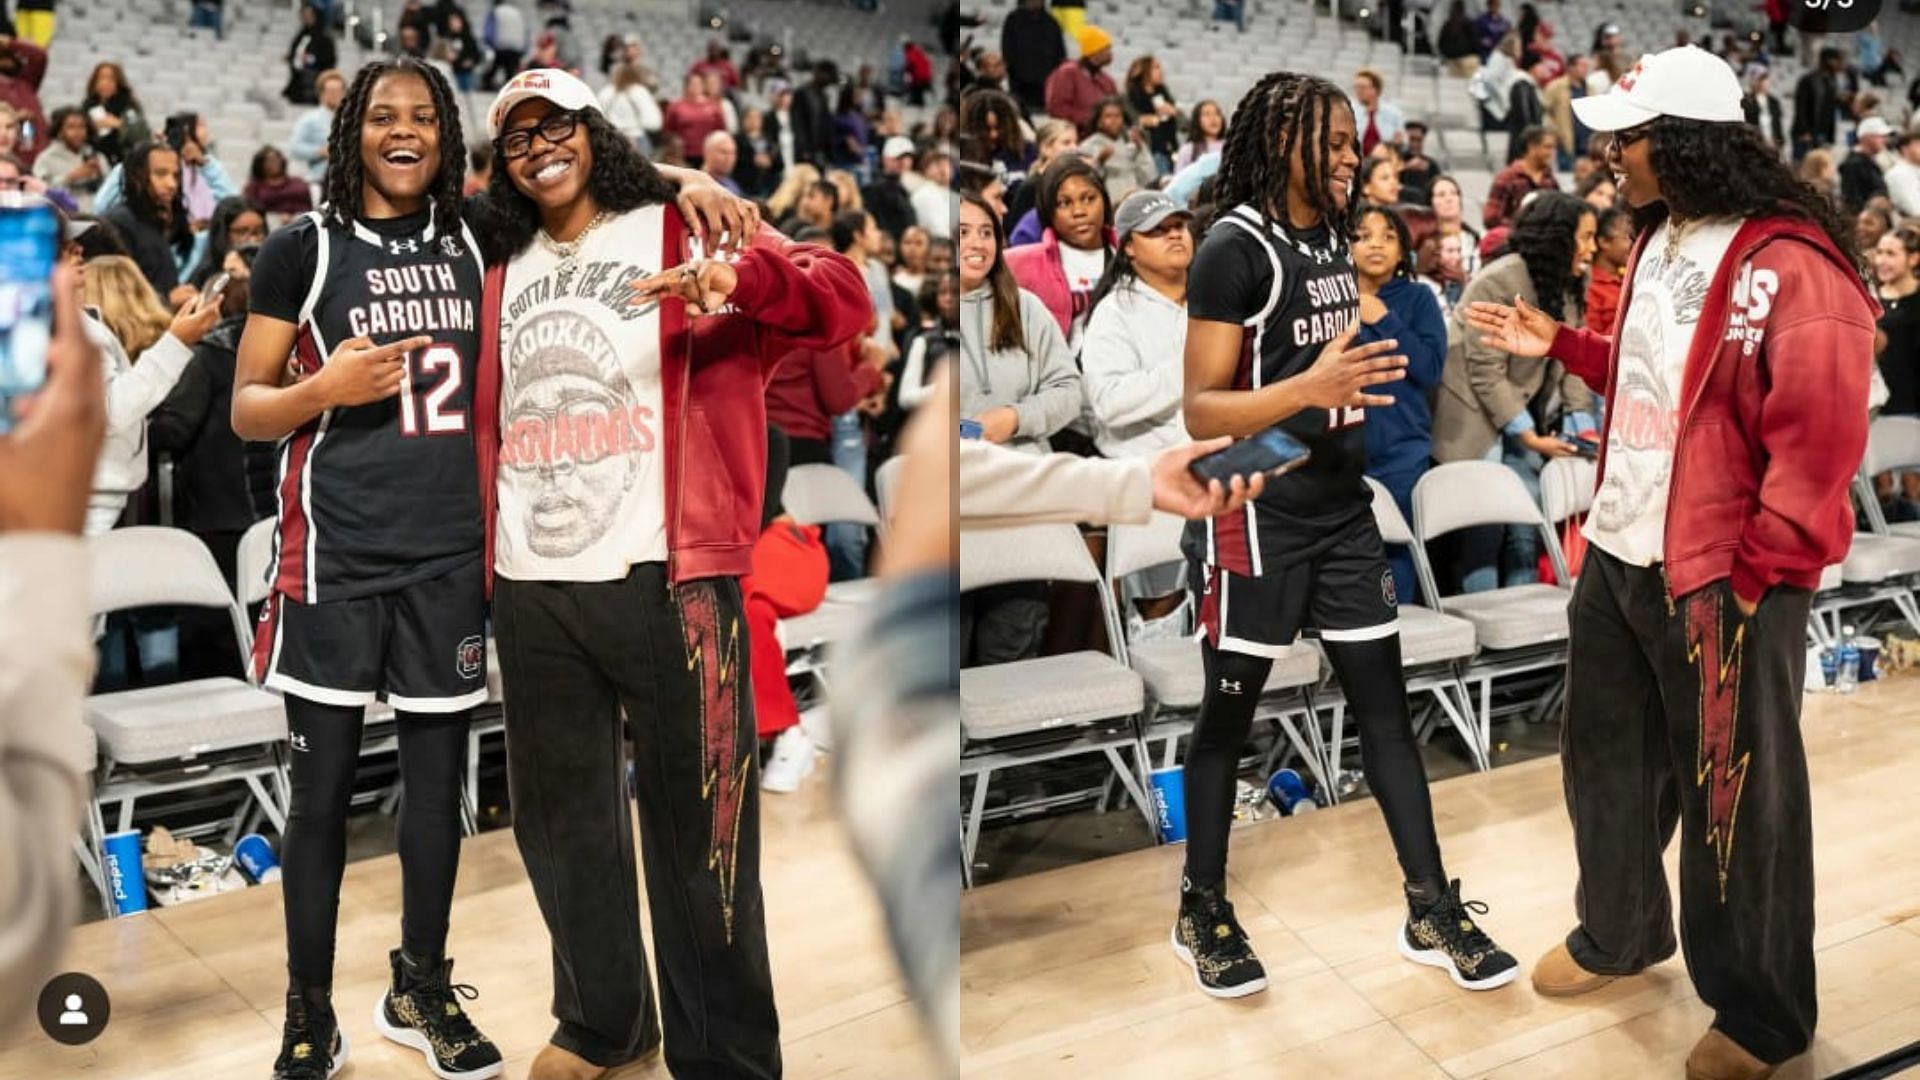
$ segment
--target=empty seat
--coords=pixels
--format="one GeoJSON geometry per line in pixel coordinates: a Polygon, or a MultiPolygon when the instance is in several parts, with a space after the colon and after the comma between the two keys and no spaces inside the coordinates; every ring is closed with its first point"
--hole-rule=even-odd
{"type": "Polygon", "coordinates": [[[107,755],[118,763],[138,765],[166,760],[190,758],[215,751],[272,742],[286,738],[287,728],[282,702],[276,695],[231,679],[214,678],[93,696],[86,701],[87,717],[107,755]]]}

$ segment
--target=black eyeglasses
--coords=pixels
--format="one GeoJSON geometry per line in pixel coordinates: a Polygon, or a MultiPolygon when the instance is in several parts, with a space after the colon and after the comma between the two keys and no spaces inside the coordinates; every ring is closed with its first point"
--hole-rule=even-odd
{"type": "Polygon", "coordinates": [[[1627,147],[1648,137],[1652,131],[1655,123],[1649,122],[1615,132],[1612,137],[1612,146],[1623,150],[1627,147]]]}
{"type": "Polygon", "coordinates": [[[550,145],[559,145],[574,136],[579,122],[578,114],[572,111],[558,111],[550,114],[535,127],[518,129],[505,133],[500,140],[500,151],[503,158],[513,160],[527,156],[531,152],[533,136],[536,132],[550,145]]]}

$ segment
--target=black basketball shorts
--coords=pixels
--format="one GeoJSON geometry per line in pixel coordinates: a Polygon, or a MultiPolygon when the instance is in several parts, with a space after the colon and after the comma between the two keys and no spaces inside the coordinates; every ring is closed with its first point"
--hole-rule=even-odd
{"type": "Polygon", "coordinates": [[[1353,522],[1336,542],[1316,554],[1255,577],[1196,563],[1190,580],[1197,582],[1200,632],[1216,650],[1277,659],[1305,629],[1316,629],[1322,642],[1363,641],[1385,638],[1397,633],[1397,597],[1377,527],[1370,514],[1353,522]]]}
{"type": "Polygon", "coordinates": [[[369,597],[312,604],[296,602],[277,592],[270,596],[257,623],[253,656],[254,672],[265,687],[296,697],[329,705],[366,706],[382,697],[397,710],[424,713],[452,713],[478,706],[487,700],[486,610],[482,559],[477,557],[443,575],[369,597]]]}

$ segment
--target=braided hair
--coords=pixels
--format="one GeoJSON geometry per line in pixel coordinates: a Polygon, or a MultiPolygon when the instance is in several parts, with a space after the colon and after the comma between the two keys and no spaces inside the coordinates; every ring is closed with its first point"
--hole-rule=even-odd
{"type": "Polygon", "coordinates": [[[1569,303],[1577,314],[1585,312],[1581,279],[1575,277],[1572,266],[1577,233],[1583,219],[1597,216],[1592,207],[1577,197],[1559,191],[1542,191],[1529,200],[1513,224],[1505,251],[1521,256],[1538,297],[1537,307],[1557,321],[1569,322],[1569,303]]]}
{"type": "Polygon", "coordinates": [[[173,148],[162,143],[142,143],[132,149],[123,162],[123,191],[125,202],[136,218],[164,228],[168,245],[176,255],[183,258],[191,253],[194,243],[191,221],[184,199],[184,184],[177,185],[169,205],[163,206],[152,186],[150,175],[150,158],[156,153],[178,154],[173,148]]]}
{"type": "Polygon", "coordinates": [[[1248,91],[1233,112],[1213,189],[1210,221],[1243,203],[1252,205],[1271,227],[1275,207],[1285,217],[1293,148],[1299,147],[1305,189],[1309,200],[1332,231],[1344,236],[1347,223],[1329,182],[1327,165],[1332,119],[1337,109],[1352,110],[1343,91],[1327,80],[1312,75],[1282,71],[1269,74],[1248,91]]]}
{"type": "Polygon", "coordinates": [[[439,235],[460,235],[465,161],[460,107],[443,75],[424,61],[404,55],[365,64],[357,73],[336,113],[328,143],[328,163],[323,194],[324,212],[330,222],[347,228],[363,216],[366,175],[362,155],[362,126],[375,84],[388,75],[411,74],[422,80],[429,90],[437,118],[440,165],[428,190],[434,232],[439,235]]]}

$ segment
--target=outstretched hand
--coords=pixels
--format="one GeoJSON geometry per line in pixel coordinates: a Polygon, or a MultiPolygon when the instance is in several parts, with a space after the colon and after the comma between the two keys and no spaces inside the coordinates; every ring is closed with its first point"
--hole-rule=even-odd
{"type": "Polygon", "coordinates": [[[1225,448],[1234,441],[1225,436],[1209,440],[1188,443],[1168,448],[1155,455],[1150,466],[1154,508],[1192,520],[1219,516],[1238,510],[1250,499],[1256,499],[1264,491],[1265,474],[1233,477],[1227,486],[1216,479],[1203,483],[1189,469],[1195,459],[1225,448]]]}
{"type": "Polygon", "coordinates": [[[1554,319],[1528,304],[1523,297],[1515,296],[1515,306],[1477,301],[1469,305],[1466,315],[1469,326],[1478,331],[1482,345],[1501,350],[1517,356],[1538,358],[1546,356],[1560,327],[1554,319]]]}

